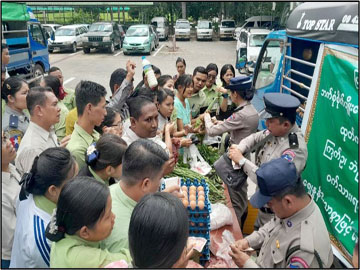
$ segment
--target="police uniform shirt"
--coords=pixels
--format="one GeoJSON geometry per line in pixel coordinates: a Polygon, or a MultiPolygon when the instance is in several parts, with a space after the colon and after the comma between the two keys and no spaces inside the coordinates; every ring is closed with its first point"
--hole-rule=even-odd
{"type": "MultiPolygon", "coordinates": [[[[280,137],[273,137],[265,143],[265,144],[259,152],[256,158],[255,164],[248,159],[243,166],[244,171],[253,182],[257,184],[257,178],[255,173],[259,166],[264,163],[274,159],[282,157],[295,164],[298,173],[301,173],[305,167],[308,153],[307,148],[304,137],[296,124],[295,123],[288,133],[284,136],[280,137]],[[289,137],[289,133],[296,133],[298,140],[298,147],[290,148],[289,137]]],[[[243,139],[238,146],[239,150],[243,153],[249,151],[252,146],[263,139],[271,133],[267,130],[264,130],[251,135],[243,139]]],[[[234,169],[239,169],[239,165],[234,163],[233,164],[234,169]]]]}
{"type": "Polygon", "coordinates": [[[12,109],[9,106],[5,105],[5,109],[4,114],[2,120],[2,129],[4,132],[8,132],[13,143],[14,143],[12,138],[16,137],[17,135],[18,144],[20,144],[21,140],[23,137],[29,125],[29,119],[27,115],[23,113],[19,113],[19,112],[12,109]]]}
{"type": "Polygon", "coordinates": [[[255,262],[250,259],[245,263],[244,268],[252,268],[256,267],[269,268],[283,268],[287,267],[294,268],[319,268],[318,262],[315,256],[315,250],[320,258],[324,268],[328,268],[332,265],[333,259],[333,255],[330,240],[326,226],[319,209],[315,202],[311,199],[310,203],[305,207],[290,217],[285,219],[281,219],[276,217],[262,227],[257,231],[246,237],[250,247],[257,249],[261,247],[259,254],[255,262]],[[296,251],[290,255],[289,250],[294,247],[296,251]]]}
{"type": "Polygon", "coordinates": [[[210,136],[216,136],[221,135],[226,132],[230,132],[230,139],[231,143],[237,144],[244,138],[255,132],[256,132],[258,124],[259,118],[258,114],[254,106],[248,101],[247,101],[236,108],[233,114],[221,123],[217,124],[212,123],[210,116],[207,113],[204,119],[205,123],[206,133],[210,136]]]}

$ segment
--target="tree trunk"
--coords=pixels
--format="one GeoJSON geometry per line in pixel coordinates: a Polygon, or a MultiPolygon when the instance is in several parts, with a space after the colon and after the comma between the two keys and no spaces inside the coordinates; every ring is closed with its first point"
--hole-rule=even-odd
{"type": "Polygon", "coordinates": [[[174,30],[174,25],[173,10],[173,2],[170,2],[170,11],[171,27],[171,34],[174,34],[173,28],[174,30]]]}
{"type": "Polygon", "coordinates": [[[220,2],[221,4],[221,13],[220,20],[223,20],[224,19],[224,15],[225,11],[224,2],[220,2]]]}
{"type": "Polygon", "coordinates": [[[111,22],[113,22],[113,9],[111,5],[110,10],[110,14],[111,22]]]}
{"type": "Polygon", "coordinates": [[[186,2],[181,2],[182,12],[182,19],[186,19],[186,2]]]}

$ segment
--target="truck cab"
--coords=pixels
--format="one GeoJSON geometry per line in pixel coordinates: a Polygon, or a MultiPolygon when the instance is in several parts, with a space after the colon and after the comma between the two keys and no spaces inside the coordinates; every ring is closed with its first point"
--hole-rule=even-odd
{"type": "MultiPolygon", "coordinates": [[[[335,268],[351,267],[351,258],[355,243],[358,239],[357,227],[359,214],[359,195],[358,156],[359,152],[358,131],[359,120],[358,115],[359,86],[358,65],[358,50],[359,46],[358,25],[358,2],[308,2],[301,4],[294,9],[288,18],[286,24],[286,30],[276,31],[269,33],[262,47],[256,63],[252,85],[255,90],[255,94],[252,102],[262,118],[264,114],[264,106],[263,97],[265,93],[278,92],[292,95],[298,98],[301,104],[297,112],[296,122],[301,128],[308,150],[307,164],[301,175],[303,183],[314,202],[318,205],[330,236],[335,268]]],[[[259,123],[259,129],[266,129],[265,120],[261,119],[259,123]]]]}
{"type": "Polygon", "coordinates": [[[2,38],[6,43],[8,45],[10,57],[10,61],[7,66],[7,70],[10,76],[19,76],[25,79],[30,79],[41,75],[48,71],[50,67],[47,40],[49,36],[35,17],[30,8],[23,4],[2,2],[2,38]]]}

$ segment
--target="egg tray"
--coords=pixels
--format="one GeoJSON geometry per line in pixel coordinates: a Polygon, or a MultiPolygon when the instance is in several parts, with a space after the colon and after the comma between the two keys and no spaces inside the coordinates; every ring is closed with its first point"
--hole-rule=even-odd
{"type": "Polygon", "coordinates": [[[204,238],[208,240],[210,240],[210,231],[208,230],[200,230],[196,229],[196,230],[189,229],[189,236],[200,237],[204,238]]]}
{"type": "MultiPolygon", "coordinates": [[[[200,182],[196,179],[195,178],[192,182],[189,178],[187,180],[181,179],[181,187],[185,185],[188,189],[190,185],[194,185],[195,187],[202,186],[204,187],[204,209],[200,210],[198,206],[197,205],[195,209],[191,209],[190,205],[188,205],[187,209],[190,215],[190,219],[193,219],[190,221],[197,222],[201,222],[191,218],[195,218],[195,215],[200,214],[205,214],[209,215],[211,212],[211,205],[209,199],[209,189],[207,184],[203,178],[200,182]]],[[[198,198],[196,194],[196,202],[198,198]]],[[[204,222],[206,222],[205,219],[204,222]]]]}
{"type": "Polygon", "coordinates": [[[189,214],[189,221],[197,224],[193,226],[198,226],[198,223],[210,224],[210,215],[205,214],[207,215],[206,216],[197,214],[189,214]]]}

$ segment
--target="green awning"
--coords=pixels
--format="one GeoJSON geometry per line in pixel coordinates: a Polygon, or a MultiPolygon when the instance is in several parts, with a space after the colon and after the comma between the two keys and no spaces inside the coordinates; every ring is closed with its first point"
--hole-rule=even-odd
{"type": "Polygon", "coordinates": [[[28,21],[30,18],[29,13],[28,15],[26,4],[22,3],[2,2],[2,21],[28,21]]]}

